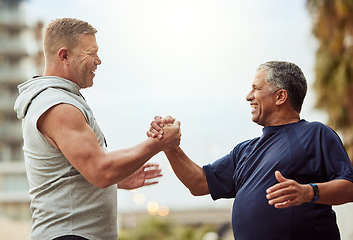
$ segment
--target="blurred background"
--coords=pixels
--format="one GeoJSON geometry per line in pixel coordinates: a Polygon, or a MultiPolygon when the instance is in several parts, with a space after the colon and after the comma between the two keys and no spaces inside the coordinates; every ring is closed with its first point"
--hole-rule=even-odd
{"type": "MultiPolygon", "coordinates": [[[[182,147],[189,157],[201,166],[214,161],[231,151],[237,143],[261,135],[261,127],[251,121],[250,107],[245,99],[258,66],[262,63],[271,60],[291,61],[301,67],[308,81],[309,89],[301,115],[306,120],[323,122],[338,131],[351,157],[353,141],[353,109],[350,104],[353,100],[353,2],[342,0],[302,0],[292,1],[270,0],[196,0],[190,1],[146,0],[67,0],[57,1],[35,0],[0,0],[0,239],[8,240],[27,239],[31,224],[29,208],[28,187],[23,160],[21,126],[13,110],[18,84],[32,77],[43,73],[42,30],[45,25],[56,18],[71,17],[87,21],[98,30],[97,39],[102,64],[97,68],[94,87],[82,91],[107,139],[109,150],[131,147],[144,140],[150,123],[156,115],[171,115],[182,122],[182,147]]],[[[150,161],[159,163],[164,172],[159,184],[131,191],[118,190],[119,239],[201,239],[206,240],[233,239],[230,228],[231,200],[212,201],[210,196],[193,197],[174,175],[164,154],[160,153],[150,161]]],[[[353,208],[351,204],[335,207],[343,240],[353,240],[353,208]]]]}

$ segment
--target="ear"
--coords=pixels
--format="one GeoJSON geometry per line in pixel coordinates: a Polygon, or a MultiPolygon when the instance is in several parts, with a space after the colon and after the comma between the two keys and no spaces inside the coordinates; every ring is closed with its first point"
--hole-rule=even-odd
{"type": "Polygon", "coordinates": [[[68,62],[68,60],[69,50],[67,48],[63,47],[64,48],[60,48],[58,52],[58,56],[60,60],[60,61],[64,62],[68,62]]]}
{"type": "Polygon", "coordinates": [[[288,94],[286,90],[282,89],[281,89],[277,91],[276,94],[276,105],[278,106],[283,104],[287,101],[288,97],[288,94]]]}

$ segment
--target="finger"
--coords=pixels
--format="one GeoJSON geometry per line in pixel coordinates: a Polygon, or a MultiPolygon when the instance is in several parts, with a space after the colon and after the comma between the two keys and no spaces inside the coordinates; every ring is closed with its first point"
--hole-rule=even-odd
{"type": "Polygon", "coordinates": [[[287,195],[285,200],[281,199],[278,199],[276,203],[273,205],[277,208],[286,208],[299,205],[303,202],[301,202],[299,201],[295,194],[290,194],[292,195],[287,195]]]}
{"type": "Polygon", "coordinates": [[[277,208],[284,208],[292,206],[295,206],[301,204],[296,200],[295,196],[291,195],[286,195],[288,196],[284,196],[274,199],[268,201],[269,205],[273,205],[277,208]]]}
{"type": "Polygon", "coordinates": [[[150,137],[149,135],[154,138],[154,137],[161,138],[163,135],[163,131],[162,133],[157,131],[158,130],[153,129],[155,128],[150,127],[149,131],[147,132],[149,132],[148,136],[150,137]]]}
{"type": "Polygon", "coordinates": [[[180,128],[181,123],[179,122],[181,121],[175,120],[174,124],[178,125],[180,128]]]}
{"type": "Polygon", "coordinates": [[[156,137],[157,136],[149,131],[146,132],[147,137],[152,138],[156,137]]]}
{"type": "Polygon", "coordinates": [[[161,174],[161,170],[148,170],[150,171],[146,171],[145,174],[145,178],[148,179],[158,178],[164,176],[161,174]]]}
{"type": "Polygon", "coordinates": [[[274,207],[278,209],[281,209],[290,207],[294,206],[291,201],[286,201],[284,202],[275,204],[274,207]]]}
{"type": "Polygon", "coordinates": [[[163,123],[166,124],[173,124],[175,120],[176,119],[172,117],[168,115],[169,116],[165,116],[163,119],[163,123]]]}
{"type": "Polygon", "coordinates": [[[277,184],[276,184],[272,186],[266,190],[266,193],[271,194],[269,193],[273,193],[279,190],[284,187],[283,184],[279,184],[281,183],[277,184]]]}
{"type": "Polygon", "coordinates": [[[146,181],[147,180],[160,178],[164,175],[160,174],[152,174],[145,177],[146,181]]]}
{"type": "Polygon", "coordinates": [[[157,168],[159,168],[159,164],[155,163],[147,163],[143,165],[143,167],[144,169],[152,167],[157,168]]]}
{"type": "Polygon", "coordinates": [[[145,181],[143,185],[143,186],[147,186],[154,185],[159,183],[159,181],[152,181],[154,182],[145,181]]]}
{"type": "Polygon", "coordinates": [[[162,169],[155,167],[147,167],[149,168],[145,168],[144,171],[146,174],[160,173],[162,170],[162,169]]]}
{"type": "Polygon", "coordinates": [[[151,125],[150,131],[152,129],[153,129],[161,134],[163,134],[163,132],[162,128],[164,125],[163,126],[159,125],[156,121],[152,121],[154,122],[151,122],[150,126],[151,125]]]}
{"type": "Polygon", "coordinates": [[[155,118],[154,119],[157,124],[158,125],[162,128],[164,125],[163,120],[161,116],[155,116],[155,118]]]}
{"type": "Polygon", "coordinates": [[[276,191],[282,188],[284,188],[288,186],[288,179],[284,178],[282,174],[278,171],[276,171],[275,174],[275,176],[277,180],[279,183],[276,184],[272,186],[266,190],[266,193],[271,193],[276,191]]]}
{"type": "Polygon", "coordinates": [[[267,193],[266,197],[269,199],[272,199],[277,198],[281,196],[288,196],[293,194],[296,192],[296,188],[292,183],[294,182],[290,181],[286,181],[288,182],[277,184],[268,189],[267,188],[267,193]]]}
{"type": "Polygon", "coordinates": [[[268,201],[269,205],[273,205],[281,203],[283,203],[289,200],[289,197],[287,196],[282,196],[275,198],[271,199],[268,201]]]}

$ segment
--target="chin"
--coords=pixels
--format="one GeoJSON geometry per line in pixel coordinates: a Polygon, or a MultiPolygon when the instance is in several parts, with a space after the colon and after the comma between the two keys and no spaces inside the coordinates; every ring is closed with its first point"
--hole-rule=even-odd
{"type": "Polygon", "coordinates": [[[261,126],[265,126],[260,122],[259,121],[259,120],[255,118],[253,118],[252,121],[257,124],[261,126]]]}
{"type": "Polygon", "coordinates": [[[85,86],[86,84],[85,88],[92,87],[94,83],[92,78],[92,80],[91,81],[85,82],[85,86]]]}

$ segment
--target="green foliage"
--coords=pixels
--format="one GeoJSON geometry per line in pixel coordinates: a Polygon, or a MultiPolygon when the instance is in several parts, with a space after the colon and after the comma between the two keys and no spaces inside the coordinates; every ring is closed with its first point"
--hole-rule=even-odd
{"type": "Polygon", "coordinates": [[[329,120],[328,124],[333,128],[341,133],[346,144],[352,151],[347,150],[352,158],[353,156],[353,103],[352,105],[353,97],[353,0],[307,0],[307,6],[312,16],[313,22],[313,33],[318,41],[319,45],[316,55],[315,78],[314,88],[316,93],[316,107],[324,110],[328,113],[329,120]]]}
{"type": "Polygon", "coordinates": [[[178,225],[174,223],[164,220],[160,218],[151,218],[141,224],[136,228],[132,229],[123,229],[119,231],[119,240],[201,240],[203,235],[208,232],[216,230],[211,226],[186,226],[178,225]]]}

